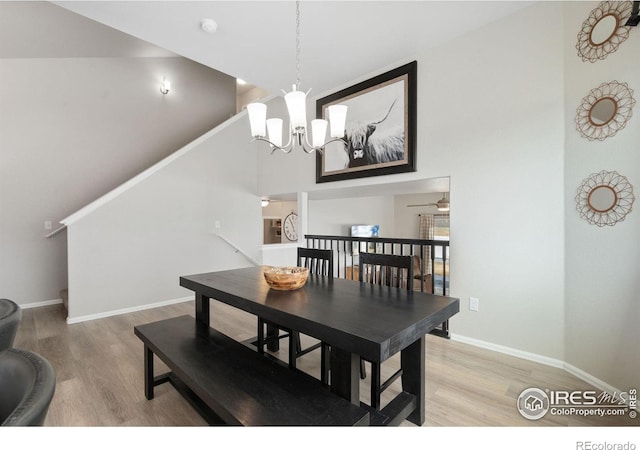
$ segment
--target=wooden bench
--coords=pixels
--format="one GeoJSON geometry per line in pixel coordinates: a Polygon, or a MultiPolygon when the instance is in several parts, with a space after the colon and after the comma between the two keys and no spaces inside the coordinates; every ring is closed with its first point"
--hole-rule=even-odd
{"type": "Polygon", "coordinates": [[[223,423],[232,425],[255,426],[269,425],[286,426],[300,425],[337,426],[368,425],[370,420],[368,411],[329,391],[326,385],[304,373],[289,369],[223,334],[205,325],[199,323],[191,316],[186,315],[134,327],[134,332],[144,343],[145,396],[150,400],[154,395],[154,387],[167,381],[171,382],[197,409],[210,424],[223,423]],[[153,359],[155,353],[173,372],[154,377],[153,359]]]}

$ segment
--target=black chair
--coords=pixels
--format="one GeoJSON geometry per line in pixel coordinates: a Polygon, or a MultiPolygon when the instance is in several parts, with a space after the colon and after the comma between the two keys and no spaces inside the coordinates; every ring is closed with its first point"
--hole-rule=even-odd
{"type": "MultiPolygon", "coordinates": [[[[261,352],[265,344],[268,344],[269,340],[280,339],[287,337],[289,338],[289,368],[296,368],[296,359],[318,348],[321,348],[321,379],[324,383],[328,383],[328,373],[329,367],[328,362],[329,354],[327,345],[319,342],[305,349],[302,349],[300,334],[298,331],[283,329],[285,334],[280,334],[279,330],[282,328],[275,324],[265,321],[261,318],[258,318],[258,337],[257,344],[261,352]],[[264,326],[265,324],[272,329],[267,334],[266,340],[261,338],[264,334],[264,326]]],[[[319,275],[329,277],[333,277],[333,251],[328,249],[323,249],[303,248],[299,247],[297,250],[297,266],[308,268],[310,275],[319,275]]]]}
{"type": "MultiPolygon", "coordinates": [[[[413,261],[411,256],[404,256],[375,253],[360,253],[359,260],[359,281],[399,288],[406,288],[410,292],[412,291],[413,281],[413,261]]],[[[372,371],[371,382],[371,408],[380,409],[380,399],[381,393],[389,387],[396,379],[402,375],[402,368],[395,372],[388,380],[383,383],[381,379],[381,368],[380,363],[375,362],[371,362],[372,371]]],[[[363,363],[361,359],[361,373],[363,363]]]]}
{"type": "Polygon", "coordinates": [[[55,391],[55,373],[51,365],[46,359],[35,353],[17,349],[9,349],[0,355],[0,426],[42,426],[55,391]]]}
{"type": "MultiPolygon", "coordinates": [[[[333,265],[333,251],[328,249],[300,248],[297,249],[297,265],[300,267],[305,267],[309,269],[309,274],[326,276],[331,278],[334,276],[333,265]]],[[[326,384],[328,383],[329,365],[329,346],[324,343],[318,343],[311,346],[306,349],[302,349],[299,331],[291,332],[290,345],[293,343],[296,352],[293,360],[320,347],[321,349],[321,381],[326,384]]]]}
{"type": "Polygon", "coordinates": [[[6,299],[0,299],[0,354],[8,349],[12,348],[13,344],[21,318],[21,308],[13,301],[6,299]]]}
{"type": "Polygon", "coordinates": [[[310,274],[313,274],[333,277],[333,251],[328,249],[303,248],[299,247],[297,250],[297,265],[300,267],[304,267],[308,268],[310,274]]]}

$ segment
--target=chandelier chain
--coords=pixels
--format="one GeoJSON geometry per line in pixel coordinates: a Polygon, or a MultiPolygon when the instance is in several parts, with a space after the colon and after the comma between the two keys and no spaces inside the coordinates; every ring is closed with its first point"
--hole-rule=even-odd
{"type": "Polygon", "coordinates": [[[253,140],[264,141],[270,144],[272,155],[277,149],[289,154],[295,147],[300,147],[304,152],[309,154],[317,151],[321,154],[327,144],[340,141],[344,146],[346,143],[342,137],[333,136],[344,136],[344,128],[347,105],[332,105],[328,107],[328,114],[337,125],[337,132],[332,125],[330,139],[325,141],[327,128],[329,121],[324,119],[311,121],[311,133],[307,133],[306,108],[306,98],[310,90],[305,93],[300,90],[300,50],[301,46],[300,21],[300,0],[296,0],[296,81],[291,92],[283,91],[289,114],[289,142],[283,145],[282,138],[282,119],[266,119],[266,105],[262,103],[251,103],[247,105],[253,140]],[[313,134],[312,143],[308,140],[313,134]]]}
{"type": "Polygon", "coordinates": [[[296,88],[299,89],[300,85],[300,8],[299,1],[296,1],[296,88]]]}

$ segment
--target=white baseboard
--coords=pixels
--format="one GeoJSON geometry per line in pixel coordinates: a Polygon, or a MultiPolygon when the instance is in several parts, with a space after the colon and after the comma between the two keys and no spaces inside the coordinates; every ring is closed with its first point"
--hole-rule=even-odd
{"type": "Polygon", "coordinates": [[[616,392],[620,392],[620,390],[591,375],[584,371],[566,362],[561,360],[540,355],[476,339],[454,334],[450,334],[452,340],[512,356],[553,367],[562,369],[600,390],[612,394],[616,392]]]}
{"type": "Polygon", "coordinates": [[[64,303],[63,302],[62,299],[55,299],[51,300],[44,301],[38,302],[36,302],[18,305],[23,309],[27,309],[41,307],[64,303]]]}
{"type": "Polygon", "coordinates": [[[603,391],[609,393],[611,396],[615,393],[619,393],[622,391],[614,387],[597,378],[578,368],[570,364],[565,362],[563,368],[568,372],[580,379],[603,391]]]}
{"type": "Polygon", "coordinates": [[[149,304],[134,307],[115,310],[94,314],[75,317],[67,317],[66,322],[69,324],[73,324],[88,321],[109,317],[124,314],[171,305],[195,300],[193,296],[186,297],[175,299],[149,304]]]}
{"type": "Polygon", "coordinates": [[[560,360],[508,347],[488,342],[455,334],[451,334],[451,339],[460,342],[494,351],[527,360],[558,368],[564,368],[565,362],[560,360]]]}

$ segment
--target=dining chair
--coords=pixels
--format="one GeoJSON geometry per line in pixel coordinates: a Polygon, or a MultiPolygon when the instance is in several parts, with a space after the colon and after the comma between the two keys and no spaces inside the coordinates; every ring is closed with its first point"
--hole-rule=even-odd
{"type": "MultiPolygon", "coordinates": [[[[334,276],[333,267],[333,251],[329,249],[319,249],[298,247],[297,252],[297,266],[308,268],[310,274],[320,275],[332,278],[334,276]]],[[[330,349],[329,345],[322,342],[317,343],[305,349],[302,349],[301,341],[299,332],[293,331],[290,337],[290,349],[292,345],[296,352],[293,358],[295,368],[295,359],[300,357],[318,348],[321,348],[321,381],[328,385],[329,367],[329,353],[330,349]]]]}
{"type": "Polygon", "coordinates": [[[297,266],[308,268],[310,274],[320,275],[333,277],[333,251],[329,249],[319,249],[298,247],[297,252],[297,266]]]}
{"type": "MultiPolygon", "coordinates": [[[[359,281],[399,288],[405,288],[411,293],[413,284],[413,260],[411,256],[404,256],[379,253],[371,253],[361,252],[359,258],[359,281]]],[[[370,362],[372,370],[371,381],[371,408],[380,409],[380,399],[382,392],[388,388],[396,379],[402,375],[402,369],[398,370],[390,377],[386,381],[382,382],[381,377],[381,364],[378,362],[370,362]]],[[[362,358],[361,360],[361,373],[362,371],[362,358]]]]}
{"type": "MultiPolygon", "coordinates": [[[[263,336],[264,325],[270,325],[276,329],[277,339],[289,337],[289,368],[296,368],[296,359],[316,349],[321,348],[321,381],[328,384],[329,360],[329,346],[321,342],[316,343],[304,349],[303,350],[299,332],[294,330],[289,330],[283,329],[285,334],[279,334],[280,327],[276,324],[265,321],[261,318],[258,318],[258,336],[263,336]]],[[[297,267],[306,267],[309,271],[309,275],[317,275],[329,277],[333,277],[333,251],[329,249],[319,249],[298,247],[297,252],[297,267]]],[[[261,345],[260,338],[257,345],[261,345]]],[[[264,345],[265,341],[261,343],[264,345]]]]}

